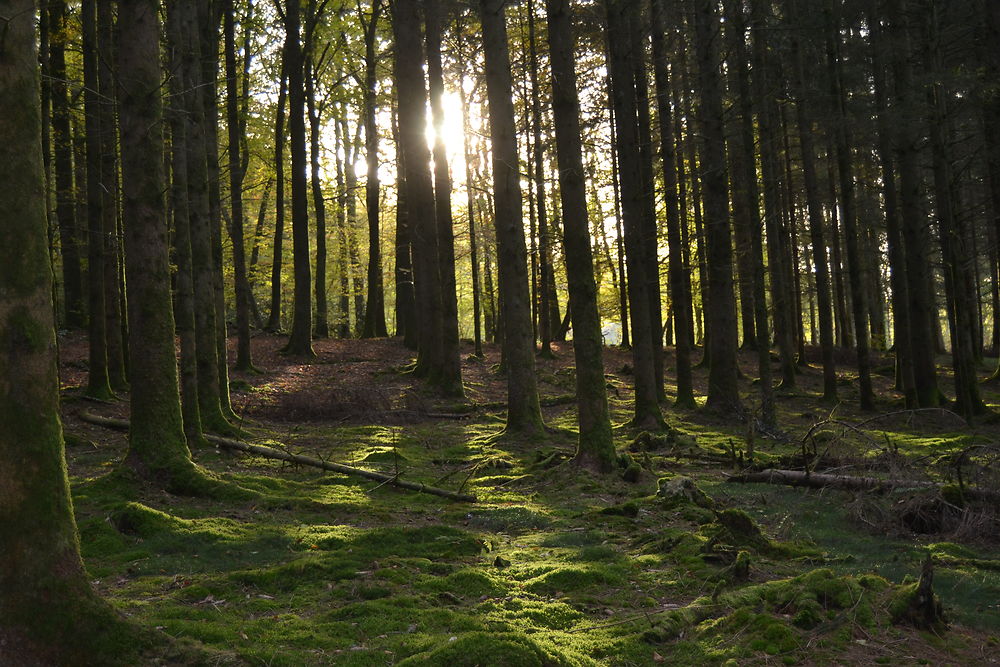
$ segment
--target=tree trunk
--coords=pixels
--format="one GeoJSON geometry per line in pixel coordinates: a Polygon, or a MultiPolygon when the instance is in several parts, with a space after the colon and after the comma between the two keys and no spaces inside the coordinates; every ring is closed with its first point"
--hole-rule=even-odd
{"type": "Polygon", "coordinates": [[[674,121],[670,100],[670,86],[667,76],[668,61],[665,40],[665,13],[664,0],[652,0],[652,42],[657,110],[660,127],[660,148],[664,186],[669,264],[668,268],[670,297],[674,326],[676,376],[677,389],[675,407],[691,409],[696,406],[694,398],[691,359],[691,308],[684,285],[685,269],[680,235],[681,213],[677,189],[677,173],[673,125],[674,121]]]}
{"type": "Polygon", "coordinates": [[[184,91],[183,99],[187,156],[188,189],[196,342],[198,395],[201,423],[205,430],[225,433],[233,429],[222,412],[216,316],[214,269],[212,246],[205,125],[203,121],[204,109],[200,41],[198,35],[198,15],[195,0],[183,0],[178,3],[178,11],[184,43],[182,52],[184,91]]]}
{"type": "Polygon", "coordinates": [[[451,396],[462,396],[464,392],[462,384],[453,221],[451,208],[452,184],[444,138],[444,125],[445,121],[443,104],[444,84],[441,60],[441,25],[440,6],[438,0],[424,0],[429,91],[435,137],[433,148],[435,209],[439,258],[438,269],[441,288],[442,316],[442,328],[439,334],[442,346],[440,364],[437,370],[437,383],[444,394],[451,396]]]}
{"type": "Polygon", "coordinates": [[[315,356],[311,345],[312,331],[311,274],[308,205],[306,132],[305,123],[304,62],[300,37],[301,22],[300,3],[296,0],[287,0],[284,7],[285,21],[285,53],[288,81],[289,123],[289,142],[291,157],[292,224],[294,281],[293,321],[289,340],[284,350],[287,354],[310,357],[315,356]]]}
{"type": "Polygon", "coordinates": [[[406,191],[405,202],[410,225],[416,308],[415,323],[418,331],[416,373],[434,379],[443,357],[443,323],[442,294],[439,266],[438,235],[433,185],[430,169],[430,154],[425,137],[427,89],[423,68],[424,56],[421,41],[421,17],[416,3],[392,3],[398,91],[400,151],[406,191]]]}
{"type": "Polygon", "coordinates": [[[560,181],[560,193],[563,216],[564,241],[573,325],[579,436],[576,459],[579,464],[607,473],[615,469],[615,451],[612,437],[603,364],[603,343],[594,276],[586,196],[586,183],[583,164],[573,40],[568,0],[547,0],[548,33],[552,74],[552,100],[560,181]]]}
{"type": "MultiPolygon", "coordinates": [[[[734,224],[737,234],[737,247],[743,247],[742,253],[744,263],[739,272],[741,281],[750,280],[750,293],[746,294],[741,285],[741,305],[746,298],[750,301],[753,327],[751,331],[756,338],[752,346],[757,351],[760,395],[760,422],[771,427],[776,423],[774,404],[768,305],[766,295],[762,231],[758,189],[756,183],[756,160],[754,152],[754,123],[747,50],[745,41],[746,17],[741,0],[728,0],[725,4],[725,36],[731,60],[728,70],[738,92],[739,124],[731,134],[730,153],[731,181],[733,189],[733,204],[734,224]]],[[[744,347],[747,340],[747,328],[744,332],[744,347]]]]}
{"type": "MultiPolygon", "coordinates": [[[[59,409],[59,390],[52,285],[52,268],[48,251],[44,174],[40,137],[42,132],[35,34],[35,3],[24,0],[1,0],[0,15],[7,17],[3,31],[3,51],[0,61],[0,220],[6,241],[0,248],[0,352],[5,364],[0,379],[0,490],[0,591],[0,664],[81,664],[99,661],[139,635],[126,627],[111,609],[99,602],[90,588],[81,558],[65,464],[59,409]]],[[[117,654],[124,662],[138,658],[117,654]]]]}
{"type": "Polygon", "coordinates": [[[695,13],[695,42],[701,94],[699,109],[700,126],[704,141],[701,163],[705,210],[705,230],[709,280],[709,309],[707,313],[710,353],[709,385],[707,405],[718,410],[737,412],[741,409],[737,380],[739,371],[737,363],[738,338],[733,280],[732,251],[728,201],[721,84],[719,70],[717,37],[720,29],[715,0],[699,0],[695,13]]]}
{"type": "Polygon", "coordinates": [[[384,337],[388,335],[386,326],[380,230],[379,138],[376,118],[377,114],[377,84],[378,78],[376,52],[377,27],[382,7],[382,0],[373,0],[371,14],[364,26],[365,32],[365,74],[363,95],[367,174],[366,181],[366,203],[369,238],[367,281],[367,299],[364,322],[363,337],[384,337]]]}
{"type": "Polygon", "coordinates": [[[246,254],[244,237],[243,184],[244,179],[238,106],[239,98],[237,83],[234,0],[226,0],[224,16],[225,67],[226,73],[226,104],[230,179],[231,235],[233,246],[233,256],[236,308],[237,354],[235,368],[242,371],[253,369],[250,338],[250,287],[246,265],[246,254]]]}
{"type": "Polygon", "coordinates": [[[268,321],[265,328],[271,332],[281,331],[281,278],[283,254],[283,245],[285,222],[285,186],[284,163],[285,121],[287,97],[287,57],[283,52],[279,88],[279,94],[274,126],[275,212],[275,226],[271,273],[271,295],[268,321]]]}
{"type": "Polygon", "coordinates": [[[653,335],[650,308],[648,273],[654,268],[647,266],[647,256],[643,246],[644,191],[638,149],[638,114],[631,46],[634,42],[633,17],[639,8],[637,0],[606,0],[608,29],[607,35],[615,127],[624,229],[624,239],[627,258],[629,307],[632,325],[632,346],[635,387],[634,426],[657,428],[664,424],[659,405],[655,371],[653,343],[659,337],[653,335]]]}
{"type": "Polygon", "coordinates": [[[321,119],[316,100],[316,81],[319,75],[317,65],[319,56],[316,52],[315,35],[317,22],[319,18],[316,14],[316,2],[309,2],[308,10],[309,14],[306,30],[306,42],[304,58],[305,78],[304,82],[306,106],[309,124],[310,168],[310,181],[316,229],[315,321],[313,334],[317,338],[329,338],[327,287],[327,253],[326,202],[323,192],[320,163],[321,119]]]}
{"type": "Polygon", "coordinates": [[[202,435],[200,411],[196,343],[195,304],[192,261],[188,161],[189,151],[185,117],[187,113],[183,103],[188,89],[184,78],[183,57],[185,40],[181,14],[176,4],[172,4],[167,14],[167,41],[170,67],[174,73],[170,80],[170,94],[176,105],[168,110],[171,141],[171,193],[172,197],[175,261],[177,266],[176,283],[175,324],[180,343],[180,378],[183,419],[186,434],[190,443],[197,443],[202,435]]]}
{"type": "Polygon", "coordinates": [[[129,0],[120,4],[121,40],[117,72],[121,86],[121,128],[124,213],[129,223],[126,227],[126,266],[129,300],[138,306],[129,310],[131,336],[130,356],[132,425],[125,465],[144,478],[152,480],[173,492],[197,492],[202,478],[192,462],[185,436],[178,390],[174,344],[174,321],[170,305],[170,268],[168,259],[166,211],[162,194],[164,190],[160,67],[159,58],[159,21],[155,3],[145,0],[129,0]]]}
{"type": "Polygon", "coordinates": [[[511,71],[503,0],[481,0],[480,5],[484,46],[492,155],[498,264],[503,326],[503,353],[508,382],[508,410],[506,431],[539,436],[544,431],[534,370],[534,345],[532,331],[527,256],[524,235],[513,103],[511,97],[511,71]]]}
{"type": "MultiPolygon", "coordinates": [[[[830,403],[837,401],[837,382],[833,348],[834,344],[833,316],[829,272],[823,226],[824,222],[817,175],[815,167],[816,154],[813,142],[813,129],[808,101],[809,97],[805,82],[805,60],[801,44],[793,26],[791,32],[794,63],[794,90],[799,138],[802,157],[802,172],[808,213],[813,263],[815,274],[821,353],[823,369],[823,400],[830,403]]],[[[786,10],[790,19],[794,24],[797,20],[797,0],[788,0],[786,10]]]]}
{"type": "Polygon", "coordinates": [[[875,406],[871,377],[867,304],[867,296],[864,289],[866,269],[860,255],[858,244],[857,215],[853,177],[851,145],[842,79],[842,68],[840,55],[837,51],[838,45],[839,25],[830,4],[827,31],[827,55],[830,83],[830,94],[833,101],[835,118],[833,132],[835,139],[837,168],[841,189],[843,224],[849,267],[849,278],[854,324],[855,340],[859,378],[859,397],[861,410],[873,410],[875,406]]]}
{"type": "Polygon", "coordinates": [[[100,101],[97,106],[100,115],[99,132],[100,156],[100,185],[103,202],[101,209],[104,249],[103,284],[105,295],[106,338],[109,382],[113,391],[125,391],[129,388],[127,383],[122,313],[122,300],[118,224],[119,198],[116,132],[116,92],[112,64],[115,51],[112,0],[97,0],[98,81],[100,101]]]}
{"type": "Polygon", "coordinates": [[[51,90],[52,110],[52,141],[54,152],[54,174],[56,201],[55,211],[60,237],[64,299],[65,323],[68,328],[81,328],[86,323],[81,262],[81,243],[75,209],[72,138],[70,126],[70,104],[68,93],[65,50],[68,37],[65,0],[54,0],[48,4],[49,27],[51,35],[49,65],[52,82],[51,90]]]}
{"type": "Polygon", "coordinates": [[[910,116],[916,113],[912,92],[913,86],[910,59],[911,50],[908,25],[903,5],[906,0],[886,0],[884,12],[889,21],[889,35],[891,42],[893,90],[892,98],[904,121],[895,123],[894,143],[900,181],[900,208],[903,244],[905,252],[907,286],[910,320],[910,346],[914,353],[914,384],[918,407],[934,407],[940,404],[941,394],[938,386],[936,363],[934,356],[937,321],[937,311],[930,289],[930,265],[923,219],[920,168],[918,150],[919,141],[916,120],[910,116]]]}
{"type": "Polygon", "coordinates": [[[84,98],[86,156],[86,205],[88,237],[89,355],[87,396],[108,400],[112,395],[109,376],[107,342],[107,325],[104,283],[105,271],[104,266],[105,258],[103,216],[104,198],[101,185],[101,123],[99,87],[99,57],[97,39],[97,11],[96,0],[83,0],[81,7],[82,36],[83,41],[84,98]]]}

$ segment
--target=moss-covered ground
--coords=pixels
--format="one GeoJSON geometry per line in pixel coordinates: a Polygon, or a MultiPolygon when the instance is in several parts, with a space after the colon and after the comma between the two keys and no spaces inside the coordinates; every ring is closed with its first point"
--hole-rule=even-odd
{"type": "MultiPolygon", "coordinates": [[[[78,400],[72,354],[64,354],[64,408],[75,503],[85,562],[96,589],[128,618],[196,647],[182,659],[210,664],[337,665],[986,664],[1000,656],[1000,569],[989,541],[866,525],[859,496],[848,492],[727,483],[725,457],[746,448],[747,427],[730,416],[666,411],[673,433],[669,449],[634,447],[629,456],[643,467],[638,482],[598,477],[566,462],[574,447],[573,385],[571,349],[561,346],[554,361],[540,361],[539,372],[551,433],[543,443],[496,437],[502,426],[503,379],[495,374],[496,349],[484,361],[466,360],[467,400],[441,402],[402,372],[408,354],[394,341],[318,341],[318,362],[302,366],[274,355],[279,339],[260,336],[255,352],[266,373],[234,378],[234,404],[252,438],[317,458],[370,468],[478,496],[479,503],[460,503],[344,475],[211,449],[195,451],[197,462],[251,493],[240,501],[180,497],[103,475],[124,453],[124,436],[80,422],[74,415],[82,408],[125,416],[126,404],[98,406],[78,400]],[[937,558],[935,588],[953,625],[941,634],[893,623],[892,607],[904,585],[914,580],[928,551],[937,558]]],[[[941,415],[890,417],[870,432],[905,456],[937,456],[990,436],[990,426],[969,430],[941,415]]],[[[795,455],[810,424],[831,415],[816,399],[816,369],[805,370],[801,389],[778,398],[785,441],[755,437],[757,459],[795,455]]],[[[630,397],[627,354],[609,349],[607,367],[614,419],[627,422],[630,397]]],[[[846,375],[837,419],[863,420],[848,404],[853,390],[846,375]]],[[[638,433],[617,426],[615,439],[623,454],[638,433]]]]}

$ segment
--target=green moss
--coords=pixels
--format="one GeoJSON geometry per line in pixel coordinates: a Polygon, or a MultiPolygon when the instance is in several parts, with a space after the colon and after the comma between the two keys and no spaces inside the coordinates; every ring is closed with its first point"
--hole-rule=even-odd
{"type": "Polygon", "coordinates": [[[603,565],[592,565],[584,567],[559,567],[531,579],[525,583],[525,589],[536,594],[546,594],[563,593],[583,590],[596,586],[612,586],[621,584],[623,580],[623,574],[620,568],[603,565]]]}
{"type": "Polygon", "coordinates": [[[543,514],[526,507],[480,508],[468,514],[469,525],[493,532],[516,532],[547,527],[551,523],[551,519],[543,514]]]}
{"type": "Polygon", "coordinates": [[[433,650],[413,656],[396,664],[409,666],[420,665],[450,667],[483,667],[487,665],[502,667],[557,667],[590,664],[579,657],[569,656],[524,635],[511,633],[495,634],[478,632],[449,638],[446,643],[433,650]]]}

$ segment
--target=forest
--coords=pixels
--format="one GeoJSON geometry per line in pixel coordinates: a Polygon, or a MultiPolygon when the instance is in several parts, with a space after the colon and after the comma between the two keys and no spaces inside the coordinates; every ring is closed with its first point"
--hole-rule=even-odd
{"type": "Polygon", "coordinates": [[[995,664],[1000,648],[1000,1],[984,0],[0,0],[0,665],[369,665],[514,666],[995,664]]]}

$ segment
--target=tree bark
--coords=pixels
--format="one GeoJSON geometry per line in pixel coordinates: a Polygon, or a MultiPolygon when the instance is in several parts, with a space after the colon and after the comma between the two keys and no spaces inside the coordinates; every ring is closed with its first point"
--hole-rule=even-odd
{"type": "Polygon", "coordinates": [[[451,206],[452,184],[444,138],[444,126],[445,122],[443,102],[444,82],[441,61],[441,23],[439,0],[424,0],[429,91],[435,137],[433,148],[435,209],[439,257],[438,269],[441,288],[442,309],[441,352],[440,365],[437,370],[437,383],[444,394],[451,396],[463,396],[464,392],[462,384],[453,222],[451,206]]]}
{"type": "Polygon", "coordinates": [[[281,277],[283,258],[283,246],[285,222],[285,176],[284,163],[285,121],[287,97],[287,58],[283,51],[279,87],[279,94],[274,125],[275,213],[275,228],[272,255],[271,280],[271,295],[268,321],[265,328],[269,331],[276,332],[281,329],[281,312],[282,308],[281,289],[281,277]]]}
{"type": "Polygon", "coordinates": [[[382,0],[373,0],[371,13],[365,24],[365,72],[363,96],[367,170],[366,185],[366,204],[369,235],[369,249],[367,279],[367,301],[365,310],[363,337],[387,337],[380,231],[379,135],[376,118],[377,112],[377,83],[378,79],[376,49],[377,28],[382,8],[382,0]]]}
{"type": "Polygon", "coordinates": [[[224,28],[226,87],[226,105],[229,160],[231,235],[233,246],[233,256],[236,308],[237,352],[235,368],[241,372],[253,369],[250,335],[250,287],[246,264],[246,255],[244,235],[243,184],[244,180],[238,102],[237,69],[235,35],[235,0],[226,0],[224,15],[224,28]]]}
{"type": "Polygon", "coordinates": [[[0,249],[0,350],[5,366],[0,378],[0,503],[0,591],[0,664],[80,664],[98,661],[125,636],[134,641],[135,636],[109,607],[100,603],[90,588],[81,558],[66,469],[59,411],[59,390],[52,285],[52,269],[48,249],[37,51],[35,36],[35,3],[27,0],[1,0],[0,15],[7,17],[3,31],[3,49],[0,58],[0,221],[6,240],[0,249]]]}
{"type": "Polygon", "coordinates": [[[503,353],[508,383],[508,410],[506,431],[538,436],[544,431],[534,370],[534,344],[532,332],[527,256],[524,234],[518,156],[513,104],[510,94],[512,88],[504,0],[480,0],[480,14],[482,23],[493,169],[493,185],[495,205],[494,225],[496,230],[500,292],[503,326],[503,353]]]}
{"type": "Polygon", "coordinates": [[[292,228],[293,244],[294,288],[293,319],[291,333],[284,351],[291,355],[310,357],[315,356],[312,346],[312,318],[310,249],[308,207],[306,132],[305,121],[304,63],[300,33],[301,29],[300,2],[296,0],[287,0],[284,9],[285,31],[285,54],[288,78],[289,124],[289,142],[291,157],[292,228]]]}
{"type": "Polygon", "coordinates": [[[695,13],[695,40],[701,95],[699,118],[704,144],[701,161],[705,209],[705,229],[709,278],[709,309],[707,313],[710,352],[709,385],[707,405],[718,410],[739,411],[741,407],[737,381],[739,368],[737,364],[738,338],[733,280],[732,252],[725,153],[721,83],[719,71],[717,36],[719,32],[719,18],[714,0],[699,0],[695,13]]]}
{"type": "Polygon", "coordinates": [[[548,34],[552,75],[552,102],[563,221],[564,241],[573,325],[579,436],[576,459],[579,464],[607,473],[615,468],[615,451],[612,437],[603,362],[603,341],[594,274],[586,196],[586,182],[583,164],[573,37],[568,0],[547,0],[548,34]]]}

